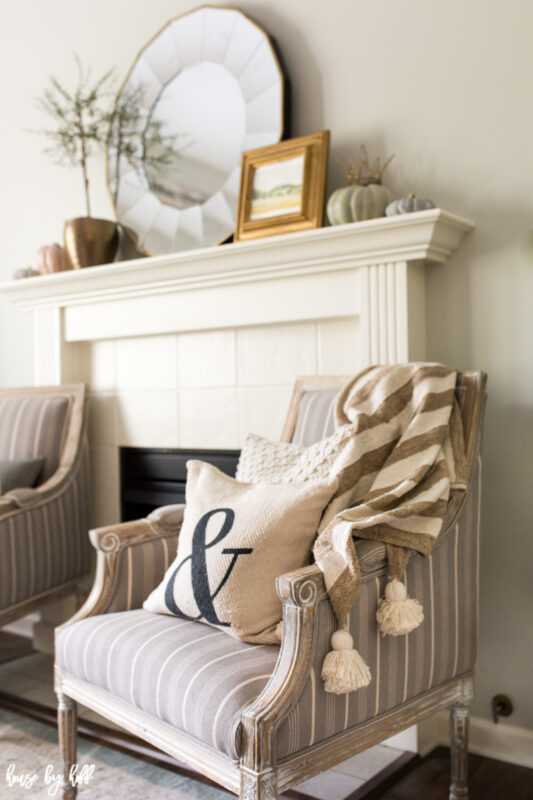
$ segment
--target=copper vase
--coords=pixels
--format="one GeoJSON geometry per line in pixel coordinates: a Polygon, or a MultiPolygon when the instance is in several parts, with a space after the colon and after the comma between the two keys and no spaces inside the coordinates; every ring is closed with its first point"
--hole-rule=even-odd
{"type": "Polygon", "coordinates": [[[84,217],[67,220],[65,224],[64,233],[65,246],[71,262],[74,269],[106,264],[113,261],[118,247],[119,237],[116,223],[108,220],[84,217]]]}

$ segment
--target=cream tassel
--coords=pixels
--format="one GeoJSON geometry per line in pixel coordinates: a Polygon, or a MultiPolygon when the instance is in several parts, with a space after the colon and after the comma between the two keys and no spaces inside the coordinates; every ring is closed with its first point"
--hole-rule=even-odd
{"type": "Polygon", "coordinates": [[[341,629],[333,633],[331,641],[332,650],[327,654],[322,667],[322,675],[325,691],[337,694],[347,693],[366,686],[371,682],[370,670],[358,652],[353,647],[353,639],[349,632],[341,629]]]}
{"type": "Polygon", "coordinates": [[[407,597],[407,590],[404,584],[398,579],[393,579],[385,586],[385,597],[379,601],[376,617],[381,633],[395,636],[407,634],[419,626],[424,618],[423,608],[418,600],[407,597]]]}

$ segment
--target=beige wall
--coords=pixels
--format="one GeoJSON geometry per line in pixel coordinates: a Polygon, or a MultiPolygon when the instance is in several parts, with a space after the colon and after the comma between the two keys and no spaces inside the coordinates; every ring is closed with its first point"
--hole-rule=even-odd
{"type": "MultiPolygon", "coordinates": [[[[516,705],[513,724],[533,728],[531,592],[533,497],[530,466],[533,437],[533,381],[530,351],[533,339],[532,280],[533,162],[531,97],[533,5],[529,0],[411,0],[402,3],[391,0],[250,0],[240,4],[276,37],[292,82],[292,133],[298,135],[330,127],[333,157],[353,155],[364,141],[372,154],[398,153],[388,174],[388,184],[397,194],[411,191],[432,197],[440,206],[476,220],[477,228],[447,265],[428,269],[429,356],[458,366],[487,370],[490,379],[485,446],[485,489],[483,513],[481,636],[476,713],[489,718],[491,695],[508,691],[516,705]]],[[[195,6],[195,2],[123,0],[19,0],[1,7],[0,75],[4,111],[0,128],[1,219],[0,279],[8,279],[15,268],[31,263],[38,245],[61,238],[62,220],[83,213],[81,186],[77,174],[51,165],[41,154],[42,140],[24,131],[41,123],[32,101],[49,73],[68,77],[74,50],[99,73],[114,64],[122,76],[142,44],[172,16],[195,6]]],[[[32,341],[28,317],[0,302],[0,384],[21,384],[32,380],[32,341]]],[[[94,211],[103,217],[110,214],[101,161],[95,164],[94,211]]],[[[329,189],[342,184],[342,169],[332,162],[329,189]]]]}

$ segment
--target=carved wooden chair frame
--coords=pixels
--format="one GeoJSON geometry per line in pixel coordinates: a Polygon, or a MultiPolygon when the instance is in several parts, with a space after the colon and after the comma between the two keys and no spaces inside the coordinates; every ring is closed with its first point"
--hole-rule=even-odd
{"type": "MultiPolygon", "coordinates": [[[[63,800],[72,800],[77,792],[68,783],[69,769],[76,760],[76,702],[80,702],[233,792],[243,800],[273,800],[285,790],[406,729],[425,717],[451,706],[451,777],[450,800],[468,798],[467,777],[468,704],[473,694],[473,674],[469,673],[430,690],[396,707],[393,711],[357,725],[276,762],[276,734],[280,725],[297,702],[309,675],[317,632],[317,606],[326,595],[323,575],[314,564],[278,578],[277,587],[283,606],[284,634],[276,667],[265,689],[243,714],[242,755],[238,763],[163,722],[152,718],[148,724],[145,712],[131,707],[125,708],[124,702],[83,681],[69,675],[56,666],[56,690],[58,697],[58,723],[64,773],[63,800]]],[[[109,606],[117,579],[117,560],[121,552],[134,544],[169,535],[169,525],[155,520],[139,520],[90,531],[90,536],[98,556],[95,583],[86,603],[67,625],[87,617],[104,613],[109,606]]],[[[478,372],[463,373],[458,376],[458,388],[461,393],[468,467],[471,474],[479,449],[485,396],[486,375],[478,372]]],[[[296,424],[300,399],[305,389],[341,386],[346,378],[309,377],[297,380],[282,439],[290,442],[296,424]]],[[[452,497],[443,532],[453,526],[463,502],[464,492],[452,497]]],[[[182,522],[175,518],[173,530],[177,533],[182,522]]]]}
{"type": "MultiPolygon", "coordinates": [[[[51,395],[59,397],[63,396],[69,399],[70,403],[68,411],[68,430],[58,467],[48,480],[30,491],[26,490],[26,496],[23,502],[16,502],[15,498],[16,492],[12,492],[0,497],[0,521],[13,517],[23,515],[27,509],[33,509],[44,506],[68,489],[79,462],[84,456],[84,450],[87,446],[86,434],[87,430],[86,393],[84,384],[0,389],[0,398],[12,396],[36,396],[51,395]]],[[[79,578],[76,578],[4,609],[0,611],[0,628],[28,614],[43,604],[78,592],[79,578]]]]}

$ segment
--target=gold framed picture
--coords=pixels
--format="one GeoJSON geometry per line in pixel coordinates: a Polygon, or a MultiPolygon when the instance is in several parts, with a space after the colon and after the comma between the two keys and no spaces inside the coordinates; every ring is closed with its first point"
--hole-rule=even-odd
{"type": "Polygon", "coordinates": [[[284,141],[278,144],[245,152],[242,157],[241,181],[235,240],[240,241],[320,227],[323,221],[324,201],[330,132],[326,131],[284,141]]]}

